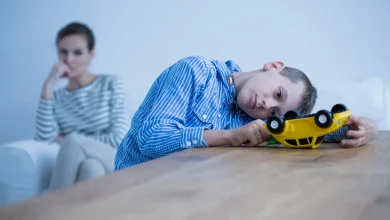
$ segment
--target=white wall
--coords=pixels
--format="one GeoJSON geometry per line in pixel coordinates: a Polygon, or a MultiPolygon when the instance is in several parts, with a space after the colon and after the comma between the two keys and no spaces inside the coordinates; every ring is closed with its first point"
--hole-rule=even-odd
{"type": "Polygon", "coordinates": [[[160,1],[156,0],[142,1],[129,0],[99,1],[95,0],[39,1],[25,1],[1,0],[0,5],[0,24],[3,29],[0,35],[0,112],[0,143],[18,139],[33,137],[35,113],[42,83],[56,59],[55,54],[54,40],[57,30],[70,21],[79,20],[87,23],[92,27],[97,38],[96,57],[91,67],[92,71],[118,74],[127,79],[134,104],[134,109],[138,106],[153,81],[162,70],[180,58],[190,55],[202,55],[223,60],[232,59],[238,62],[245,71],[261,67],[264,62],[272,60],[282,60],[288,65],[298,67],[308,73],[316,84],[324,81],[337,80],[340,75],[349,78],[368,76],[377,76],[390,83],[390,78],[388,63],[390,55],[390,13],[390,2],[385,0],[304,1],[216,0],[193,0],[189,1],[169,0],[160,1]]]}

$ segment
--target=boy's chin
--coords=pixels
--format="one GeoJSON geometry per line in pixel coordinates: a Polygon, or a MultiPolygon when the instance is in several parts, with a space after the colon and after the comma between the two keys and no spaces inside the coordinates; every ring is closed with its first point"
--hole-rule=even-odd
{"type": "Polygon", "coordinates": [[[264,114],[259,114],[259,112],[254,113],[252,109],[248,111],[247,111],[243,109],[244,112],[249,116],[254,119],[259,119],[263,120],[267,119],[267,116],[262,115],[264,114]]]}
{"type": "Polygon", "coordinates": [[[253,113],[251,109],[249,110],[245,108],[241,108],[241,107],[239,108],[243,111],[249,116],[255,119],[256,119],[256,115],[253,113]]]}

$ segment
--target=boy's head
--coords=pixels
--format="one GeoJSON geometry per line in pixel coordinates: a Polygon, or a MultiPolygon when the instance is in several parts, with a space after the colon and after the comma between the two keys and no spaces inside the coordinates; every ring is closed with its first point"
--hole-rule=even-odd
{"type": "Polygon", "coordinates": [[[235,79],[237,91],[237,102],[240,108],[253,118],[265,119],[274,114],[277,115],[283,115],[290,110],[296,110],[303,114],[307,114],[311,112],[314,107],[317,97],[317,91],[308,78],[305,73],[298,69],[284,66],[283,62],[269,62],[264,65],[263,69],[245,73],[236,73],[235,79]]]}

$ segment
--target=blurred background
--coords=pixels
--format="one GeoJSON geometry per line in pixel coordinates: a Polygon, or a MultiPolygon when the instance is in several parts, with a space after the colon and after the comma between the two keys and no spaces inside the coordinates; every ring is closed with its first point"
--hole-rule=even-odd
{"type": "Polygon", "coordinates": [[[200,55],[216,59],[236,61],[244,71],[261,68],[265,62],[279,60],[290,66],[298,67],[309,75],[320,91],[320,99],[317,108],[325,107],[329,109],[332,102],[355,99],[352,104],[358,112],[362,112],[382,122],[381,128],[389,128],[383,118],[390,118],[386,113],[384,85],[389,84],[390,78],[388,63],[390,55],[390,1],[382,0],[330,0],[326,1],[280,0],[269,1],[253,0],[190,0],[186,1],[172,0],[159,1],[155,0],[144,1],[124,0],[105,1],[101,0],[73,0],[61,1],[37,0],[33,1],[21,0],[0,0],[0,24],[2,28],[0,36],[0,131],[0,143],[33,137],[35,116],[41,87],[53,64],[57,61],[55,45],[55,37],[59,29],[71,21],[82,21],[93,29],[97,41],[95,56],[90,68],[94,72],[116,74],[126,79],[130,107],[132,112],[136,110],[154,80],[162,70],[185,56],[200,55]],[[340,99],[339,94],[351,94],[346,98],[340,99]]]}

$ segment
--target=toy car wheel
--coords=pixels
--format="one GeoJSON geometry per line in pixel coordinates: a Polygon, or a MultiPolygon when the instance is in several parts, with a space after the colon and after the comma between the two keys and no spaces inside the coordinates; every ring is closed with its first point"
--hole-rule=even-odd
{"type": "Polygon", "coordinates": [[[289,110],[291,111],[286,112],[284,116],[285,121],[286,120],[295,119],[299,117],[300,115],[298,111],[294,110],[289,110]]]}
{"type": "Polygon", "coordinates": [[[322,128],[326,128],[330,127],[333,121],[332,115],[329,111],[325,110],[319,110],[315,115],[315,122],[318,127],[322,128]]]}
{"type": "Polygon", "coordinates": [[[282,132],[284,128],[284,121],[281,117],[277,116],[271,116],[267,122],[267,127],[270,132],[274,134],[278,134],[282,133],[282,132]]]}
{"type": "Polygon", "coordinates": [[[342,104],[337,104],[333,106],[331,110],[332,115],[333,114],[343,112],[348,110],[346,106],[342,104]]]}

